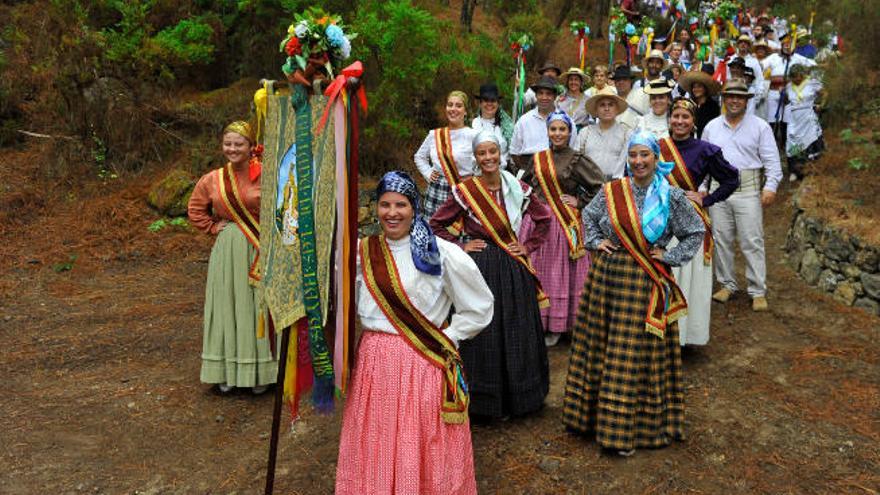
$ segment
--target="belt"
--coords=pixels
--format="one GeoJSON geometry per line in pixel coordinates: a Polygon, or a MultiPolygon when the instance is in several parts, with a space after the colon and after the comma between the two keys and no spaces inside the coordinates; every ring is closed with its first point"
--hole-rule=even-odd
{"type": "Polygon", "coordinates": [[[762,186],[762,169],[747,169],[745,170],[740,170],[740,185],[734,192],[751,192],[760,191],[762,186]]]}

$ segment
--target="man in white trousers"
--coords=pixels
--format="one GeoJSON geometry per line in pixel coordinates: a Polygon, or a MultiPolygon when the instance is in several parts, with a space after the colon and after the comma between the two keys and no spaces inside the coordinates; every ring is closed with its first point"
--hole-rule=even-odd
{"type": "Polygon", "coordinates": [[[743,79],[731,79],[725,85],[721,93],[726,113],[710,121],[704,129],[702,139],[720,147],[726,160],[740,171],[740,186],[727,200],[719,202],[708,208],[712,223],[712,229],[715,240],[715,258],[714,267],[715,277],[722,288],[712,295],[714,300],[724,303],[737,291],[734,263],[734,242],[738,237],[740,249],[746,261],[747,294],[752,298],[752,310],[765,312],[769,309],[766,297],[766,268],[762,209],[774,203],[777,188],[782,178],[780,158],[772,130],[767,122],[746,112],[749,98],[753,96],[743,79]],[[766,180],[762,187],[762,172],[766,180]]]}

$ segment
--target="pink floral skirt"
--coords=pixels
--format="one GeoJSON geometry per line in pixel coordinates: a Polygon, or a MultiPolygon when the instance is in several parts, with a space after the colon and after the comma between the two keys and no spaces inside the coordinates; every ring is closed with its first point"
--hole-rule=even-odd
{"type": "Polygon", "coordinates": [[[468,495],[477,493],[469,422],[462,424],[446,424],[440,419],[442,372],[418,354],[398,335],[366,331],[359,345],[353,379],[344,412],[337,467],[336,494],[421,494],[468,495]]]}

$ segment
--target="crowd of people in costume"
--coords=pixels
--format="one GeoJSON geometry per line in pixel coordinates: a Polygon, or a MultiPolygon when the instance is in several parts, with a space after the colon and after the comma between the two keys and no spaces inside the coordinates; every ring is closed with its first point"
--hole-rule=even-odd
{"type": "MultiPolygon", "coordinates": [[[[482,84],[476,93],[454,90],[444,100],[443,125],[430,131],[413,157],[419,180],[402,171],[386,172],[375,189],[381,234],[360,239],[356,288],[357,312],[363,329],[344,414],[336,479],[337,493],[476,493],[470,424],[530,415],[541,409],[549,389],[548,347],[570,342],[561,421],[570,432],[591,438],[613,455],[630,456],[639,448],[660,448],[685,437],[682,347],[708,345],[712,302],[727,303],[739,290],[734,261],[737,242],[746,264],[746,289],[753,311],[768,311],[763,210],[773,204],[783,179],[783,153],[792,184],[805,174],[824,146],[817,112],[825,101],[814,48],[808,31],[788,30],[782,20],[739,10],[736,25],[723,25],[728,47],[708,55],[694,44],[695,29],[681,29],[674,39],[656,40],[638,64],[562,69],[550,61],[541,65],[523,101],[529,109],[515,119],[502,108],[503,99],[495,83],[482,84]]],[[[234,122],[224,131],[222,149],[229,163],[199,180],[188,209],[195,226],[217,237],[210,259],[206,298],[201,380],[227,392],[233,387],[251,387],[257,394],[274,380],[276,365],[264,340],[253,338],[258,320],[250,271],[258,252],[250,231],[259,217],[259,170],[254,170],[254,139],[248,124],[234,122]]],[[[623,6],[628,18],[639,15],[630,0],[623,6]]]]}

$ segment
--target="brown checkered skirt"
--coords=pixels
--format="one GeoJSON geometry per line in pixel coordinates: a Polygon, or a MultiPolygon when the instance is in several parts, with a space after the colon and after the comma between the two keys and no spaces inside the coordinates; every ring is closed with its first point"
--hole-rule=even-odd
{"type": "Polygon", "coordinates": [[[629,253],[621,248],[613,254],[595,253],[594,262],[582,294],[576,324],[572,333],[570,360],[565,388],[563,422],[570,430],[585,434],[595,433],[597,441],[602,447],[617,450],[666,446],[674,440],[683,440],[684,414],[684,396],[682,382],[682,365],[677,324],[670,324],[663,339],[645,331],[645,318],[652,281],[629,253]]]}

